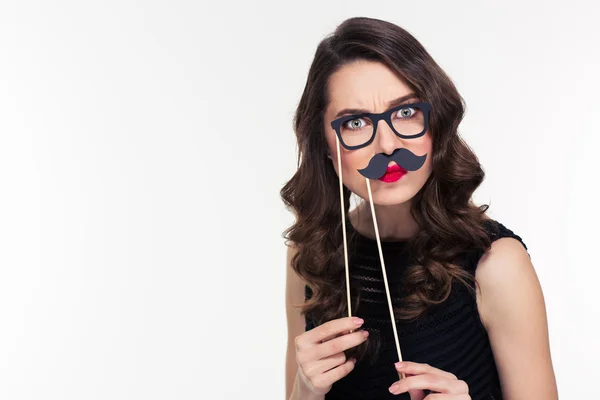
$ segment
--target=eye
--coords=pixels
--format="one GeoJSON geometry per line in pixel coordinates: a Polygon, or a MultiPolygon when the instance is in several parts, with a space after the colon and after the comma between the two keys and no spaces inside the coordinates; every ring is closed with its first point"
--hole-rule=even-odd
{"type": "Polygon", "coordinates": [[[397,114],[401,119],[405,119],[413,117],[416,112],[415,108],[407,107],[408,108],[403,108],[399,110],[398,110],[397,114]]]}
{"type": "Polygon", "coordinates": [[[344,128],[348,128],[352,130],[360,129],[364,127],[366,124],[362,118],[360,118],[356,119],[350,120],[344,123],[343,126],[344,128]],[[361,120],[364,124],[362,126],[361,124],[361,120]]]}

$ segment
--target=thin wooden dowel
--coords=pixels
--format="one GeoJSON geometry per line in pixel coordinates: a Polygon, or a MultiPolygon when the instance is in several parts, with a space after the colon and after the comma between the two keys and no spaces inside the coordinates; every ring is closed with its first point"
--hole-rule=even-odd
{"type": "MultiPolygon", "coordinates": [[[[370,179],[367,178],[366,180],[368,192],[371,211],[372,215],[379,253],[380,260],[382,269],[385,288],[391,320],[398,357],[399,361],[403,361],[400,347],[398,337],[394,314],[393,309],[387,278],[381,243],[379,233],[372,195],[370,184],[370,179]]],[[[400,378],[403,379],[404,377],[404,373],[400,372],[400,378]]]]}
{"type": "MultiPolygon", "coordinates": [[[[351,317],[352,315],[351,307],[350,288],[350,282],[348,262],[347,243],[346,226],[345,209],[344,205],[343,186],[342,172],[341,155],[341,151],[340,146],[339,139],[336,134],[337,151],[338,171],[340,194],[340,199],[342,219],[343,236],[344,256],[345,265],[346,283],[347,296],[348,308],[348,316],[351,317]]],[[[350,330],[351,333],[355,330],[350,330]]]]}

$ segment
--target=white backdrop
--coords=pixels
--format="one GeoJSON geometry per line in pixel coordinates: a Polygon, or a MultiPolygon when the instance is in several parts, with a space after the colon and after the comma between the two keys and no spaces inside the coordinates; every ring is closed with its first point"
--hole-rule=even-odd
{"type": "Polygon", "coordinates": [[[552,354],[561,400],[597,398],[600,351],[596,341],[600,316],[598,294],[598,150],[600,146],[599,9],[598,2],[508,1],[492,3],[476,1],[428,2],[366,1],[219,3],[115,0],[99,2],[65,1],[3,1],[0,5],[0,399],[283,399],[286,340],[285,303],[285,249],[281,233],[293,221],[279,197],[279,190],[296,170],[296,150],[291,120],[317,43],[346,17],[362,15],[390,20],[413,33],[451,77],[467,103],[467,113],[459,131],[476,152],[487,174],[474,199],[480,204],[491,202],[490,214],[520,235],[528,246],[546,297],[552,354]]]}

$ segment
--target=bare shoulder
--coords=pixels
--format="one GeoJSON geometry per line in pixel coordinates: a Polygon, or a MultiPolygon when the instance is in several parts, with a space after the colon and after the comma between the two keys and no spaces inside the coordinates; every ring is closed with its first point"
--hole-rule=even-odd
{"type": "Polygon", "coordinates": [[[557,388],[551,359],[546,309],[542,288],[528,252],[521,241],[513,237],[502,237],[493,241],[490,248],[483,255],[477,265],[475,273],[478,287],[477,296],[478,309],[483,323],[488,334],[501,381],[503,393],[507,399],[557,399],[557,388]]]}
{"type": "MultiPolygon", "coordinates": [[[[475,273],[478,287],[478,304],[481,317],[487,329],[491,328],[489,314],[495,305],[494,299],[498,300],[498,297],[512,293],[517,296],[526,296],[542,290],[529,254],[520,241],[511,237],[503,237],[492,242],[491,246],[482,256],[477,265],[475,273]]],[[[526,298],[511,297],[510,301],[515,302],[526,301],[526,298]]]]}

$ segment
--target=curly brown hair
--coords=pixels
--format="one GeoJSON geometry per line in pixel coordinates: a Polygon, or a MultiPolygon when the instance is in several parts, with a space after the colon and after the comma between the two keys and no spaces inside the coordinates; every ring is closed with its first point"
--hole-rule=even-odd
{"type": "MultiPolygon", "coordinates": [[[[316,326],[330,320],[348,316],[345,284],[345,268],[343,254],[342,220],[338,177],[327,155],[328,149],[325,137],[323,116],[328,100],[327,86],[329,77],[343,66],[356,60],[379,61],[397,74],[422,100],[430,103],[429,130],[432,135],[432,172],[425,184],[412,200],[411,213],[419,227],[419,232],[408,240],[407,247],[412,263],[404,278],[404,287],[408,294],[394,310],[397,319],[414,320],[425,313],[429,307],[445,301],[448,297],[454,280],[462,282],[474,293],[474,277],[457,263],[459,255],[468,249],[489,249],[491,242],[484,226],[488,205],[476,206],[470,197],[484,179],[484,172],[475,154],[457,133],[465,111],[464,101],[450,79],[417,40],[408,32],[395,24],[374,18],[354,17],[344,21],[318,44],[302,96],[296,109],[293,124],[298,146],[298,170],[279,192],[286,206],[295,213],[296,222],[284,231],[284,238],[298,248],[292,260],[292,268],[307,284],[312,294],[311,298],[299,307],[305,316],[310,315],[316,326]]],[[[363,358],[368,352],[368,341],[345,352],[348,357],[363,358]]],[[[351,191],[344,186],[344,205],[348,215],[351,191]]],[[[351,308],[356,310],[360,300],[358,295],[351,308]]]]}

